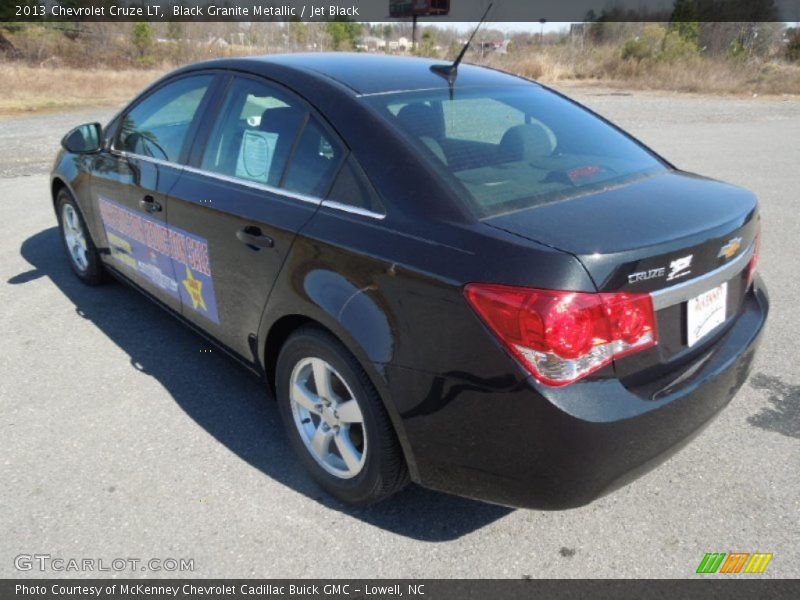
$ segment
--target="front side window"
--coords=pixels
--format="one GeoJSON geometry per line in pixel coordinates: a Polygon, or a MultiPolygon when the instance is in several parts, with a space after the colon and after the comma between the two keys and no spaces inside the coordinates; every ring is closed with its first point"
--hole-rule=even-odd
{"type": "Polygon", "coordinates": [[[667,167],[657,158],[630,138],[585,110],[551,92],[533,85],[520,85],[501,88],[475,88],[455,91],[451,98],[448,90],[377,95],[364,99],[418,147],[422,156],[453,180],[453,185],[476,214],[481,218],[530,207],[666,171],[667,167]]]}
{"type": "Polygon", "coordinates": [[[248,78],[235,78],[230,85],[204,154],[201,166],[205,170],[249,181],[275,186],[279,185],[299,133],[308,118],[307,110],[271,85],[248,78]]]}
{"type": "Polygon", "coordinates": [[[190,127],[205,94],[213,79],[212,75],[184,77],[160,88],[137,105],[124,116],[115,148],[119,150],[172,162],[178,162],[189,132],[190,127]]]}

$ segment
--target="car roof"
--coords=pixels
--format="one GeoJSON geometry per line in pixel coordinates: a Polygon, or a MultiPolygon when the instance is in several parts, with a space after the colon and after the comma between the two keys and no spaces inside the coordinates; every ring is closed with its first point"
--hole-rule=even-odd
{"type": "MultiPolygon", "coordinates": [[[[379,54],[334,52],[336,53],[306,53],[247,57],[244,61],[248,63],[256,63],[253,70],[257,70],[257,63],[272,64],[300,71],[315,77],[334,80],[360,95],[443,88],[447,89],[448,85],[446,79],[430,70],[431,65],[448,63],[450,61],[379,54]]],[[[493,69],[461,63],[458,70],[457,87],[474,86],[494,86],[530,84],[529,80],[493,69]]]]}

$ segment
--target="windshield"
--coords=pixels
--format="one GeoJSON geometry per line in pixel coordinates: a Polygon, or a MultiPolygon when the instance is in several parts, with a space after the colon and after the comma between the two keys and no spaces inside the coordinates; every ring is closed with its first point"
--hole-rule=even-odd
{"type": "Polygon", "coordinates": [[[667,171],[663,163],[637,143],[587,111],[549,91],[534,85],[522,85],[501,88],[454,90],[453,99],[447,90],[441,90],[368,96],[365,100],[392,122],[436,165],[454,180],[455,186],[477,214],[484,218],[619,184],[667,171]]]}

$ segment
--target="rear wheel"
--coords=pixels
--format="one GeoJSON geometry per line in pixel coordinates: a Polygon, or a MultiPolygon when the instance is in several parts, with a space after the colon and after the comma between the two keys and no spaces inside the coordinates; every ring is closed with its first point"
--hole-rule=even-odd
{"type": "Polygon", "coordinates": [[[62,188],[56,198],[56,209],[62,240],[71,268],[82,281],[89,285],[97,285],[103,282],[104,278],[103,269],[99,254],[95,247],[79,209],[74,199],[68,191],[62,188]]]}
{"type": "Polygon", "coordinates": [[[400,446],[378,393],[357,361],[330,333],[314,327],[303,327],[289,337],[281,350],[276,369],[276,389],[280,412],[292,447],[309,473],[324,489],[339,499],[352,504],[369,504],[377,502],[400,490],[408,482],[408,474],[400,446]]]}

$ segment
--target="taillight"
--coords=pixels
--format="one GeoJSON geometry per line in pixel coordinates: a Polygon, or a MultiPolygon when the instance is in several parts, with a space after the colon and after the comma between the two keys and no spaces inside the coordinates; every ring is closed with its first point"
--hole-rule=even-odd
{"type": "Polygon", "coordinates": [[[761,241],[761,229],[760,225],[755,238],[755,246],[753,255],[750,260],[748,268],[747,288],[752,284],[760,257],[761,241]]]}
{"type": "Polygon", "coordinates": [[[489,284],[468,284],[465,289],[465,295],[472,306],[505,345],[540,382],[553,386],[563,386],[580,379],[610,363],[613,359],[654,346],[657,342],[656,320],[651,297],[647,294],[613,293],[588,293],[545,290],[489,284]]]}

